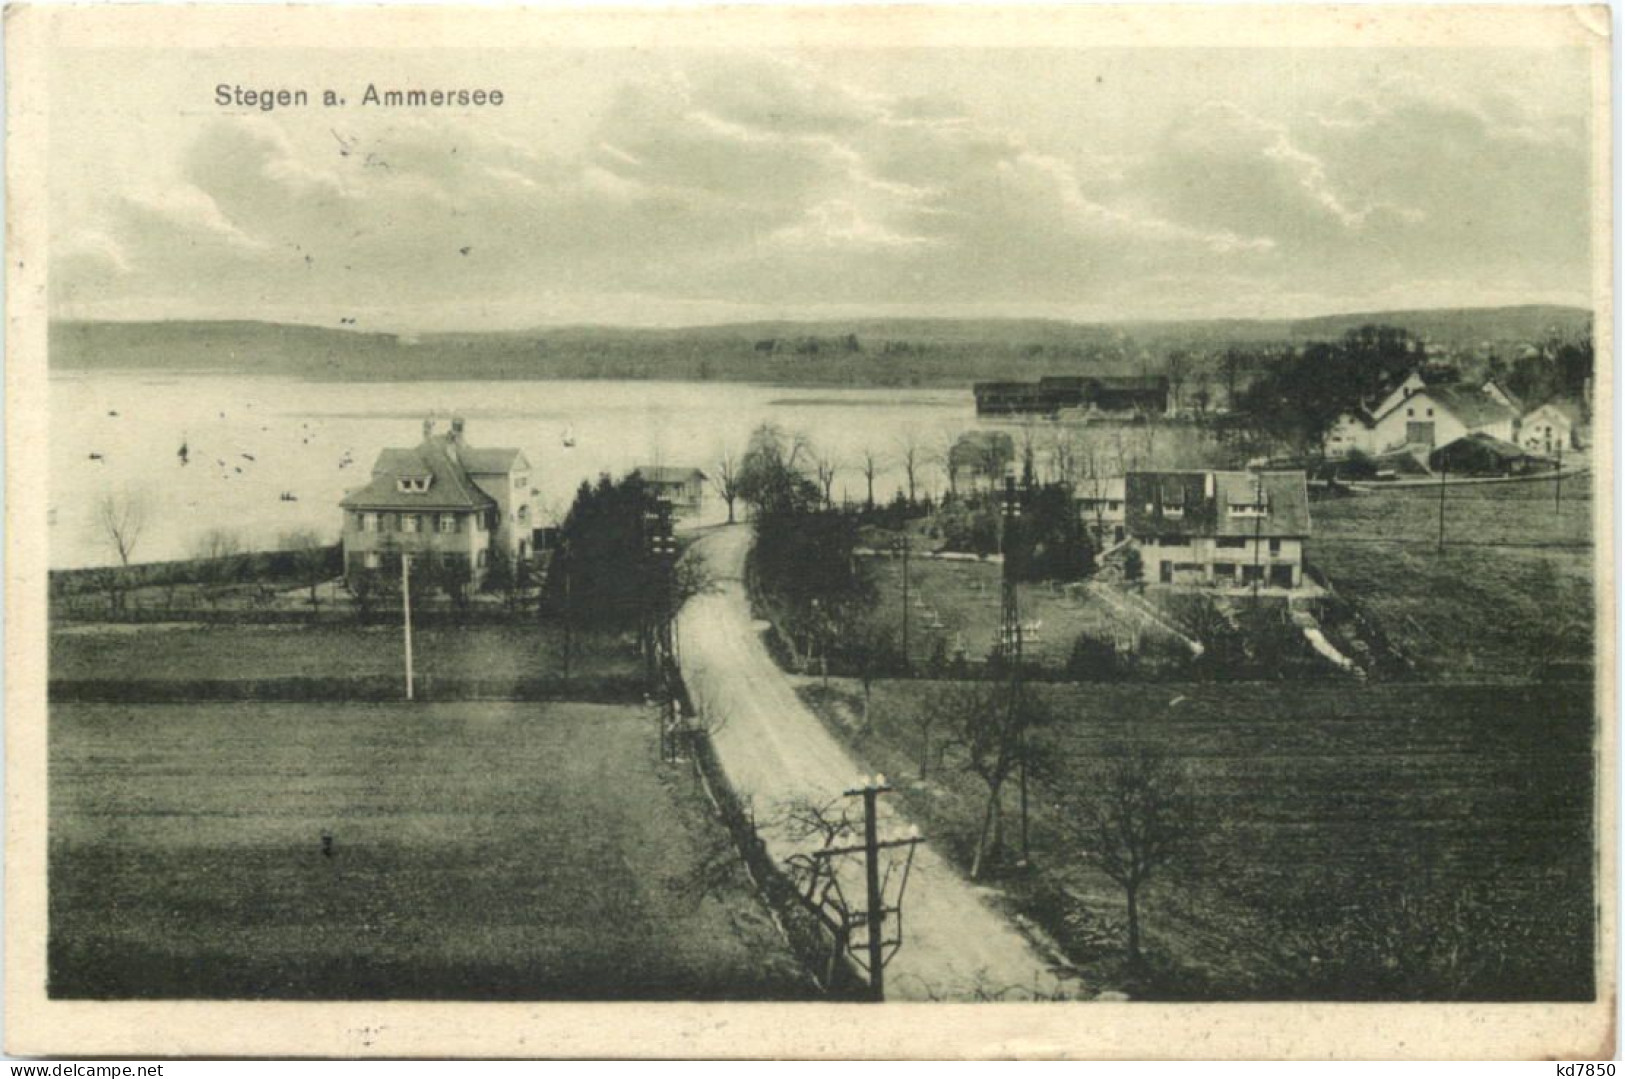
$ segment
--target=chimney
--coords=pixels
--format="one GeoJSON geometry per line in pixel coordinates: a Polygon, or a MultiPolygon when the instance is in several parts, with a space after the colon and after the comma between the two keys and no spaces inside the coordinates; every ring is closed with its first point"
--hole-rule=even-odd
{"type": "Polygon", "coordinates": [[[452,443],[461,443],[465,425],[463,417],[454,417],[450,422],[450,428],[449,441],[452,443]]]}
{"type": "Polygon", "coordinates": [[[422,423],[423,437],[426,442],[432,435],[435,421],[431,418],[425,418],[422,423]]]}

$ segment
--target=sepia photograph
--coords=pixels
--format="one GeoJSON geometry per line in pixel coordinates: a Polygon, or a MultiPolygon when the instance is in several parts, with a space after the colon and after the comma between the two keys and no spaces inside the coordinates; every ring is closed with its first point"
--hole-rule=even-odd
{"type": "Polygon", "coordinates": [[[8,771],[8,1052],[460,1054],[459,1041],[411,1042],[396,1006],[488,1005],[490,1052],[704,1055],[1329,1055],[1331,1034],[1190,1044],[1177,1031],[1240,1021],[1235,1005],[1408,1006],[1407,1019],[1343,1055],[1613,1055],[1615,804],[1610,32],[1607,9],[780,9],[640,12],[8,8],[8,771]],[[772,1003],[774,1038],[633,1044],[596,1025],[563,1035],[573,1004],[729,1017],[772,1003]],[[879,1004],[946,1006],[886,1048],[789,1033],[811,1014],[884,1030],[879,1004]],[[1422,1005],[1502,1008],[1505,1039],[1457,1043],[1422,1005]]]}

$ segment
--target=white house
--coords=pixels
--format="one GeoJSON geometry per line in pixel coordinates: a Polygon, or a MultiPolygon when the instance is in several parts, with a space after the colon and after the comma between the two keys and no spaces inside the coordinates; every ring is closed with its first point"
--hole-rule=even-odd
{"type": "Polygon", "coordinates": [[[1446,445],[1469,434],[1485,434],[1509,443],[1516,440],[1519,415],[1511,408],[1477,387],[1455,385],[1424,387],[1408,394],[1376,416],[1374,444],[1380,453],[1408,445],[1419,445],[1431,448],[1446,445]]]}
{"type": "Polygon", "coordinates": [[[1541,405],[1523,418],[1520,429],[1519,446],[1549,456],[1555,456],[1562,451],[1579,446],[1576,435],[1583,424],[1579,408],[1570,402],[1554,400],[1541,405]]]}
{"type": "Polygon", "coordinates": [[[1104,548],[1123,541],[1126,536],[1125,477],[1087,477],[1078,481],[1075,490],[1080,521],[1100,548],[1104,548]]]}
{"type": "Polygon", "coordinates": [[[1370,412],[1362,408],[1342,413],[1334,422],[1328,431],[1325,446],[1327,455],[1333,457],[1344,457],[1356,451],[1368,455],[1376,454],[1376,423],[1370,412]]]}

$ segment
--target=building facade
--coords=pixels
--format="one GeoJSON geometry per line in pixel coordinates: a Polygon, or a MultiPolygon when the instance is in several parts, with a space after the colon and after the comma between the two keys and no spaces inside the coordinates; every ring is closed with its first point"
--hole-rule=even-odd
{"type": "Polygon", "coordinates": [[[1526,449],[1554,457],[1567,450],[1578,448],[1579,443],[1576,435],[1581,425],[1579,407],[1563,402],[1551,401],[1541,405],[1524,417],[1520,427],[1519,443],[1526,449]]]}
{"type": "Polygon", "coordinates": [[[369,572],[400,574],[402,556],[411,556],[413,568],[442,570],[450,577],[478,587],[497,558],[512,562],[530,557],[534,513],[530,466],[522,452],[514,449],[479,449],[467,445],[465,423],[458,417],[444,433],[435,434],[433,420],[424,421],[422,442],[409,449],[387,448],[379,453],[368,484],[351,492],[340,502],[344,515],[342,535],[346,577],[369,572]]]}
{"type": "Polygon", "coordinates": [[[659,499],[669,502],[675,512],[681,515],[698,514],[703,508],[707,475],[699,469],[690,467],[639,465],[634,470],[659,499]]]}
{"type": "Polygon", "coordinates": [[[1302,587],[1305,544],[1311,532],[1306,476],[1302,471],[1264,472],[1180,471],[1176,472],[1130,472],[1125,478],[1126,532],[1141,551],[1145,580],[1157,584],[1211,587],[1247,586],[1255,583],[1274,588],[1302,587]]]}

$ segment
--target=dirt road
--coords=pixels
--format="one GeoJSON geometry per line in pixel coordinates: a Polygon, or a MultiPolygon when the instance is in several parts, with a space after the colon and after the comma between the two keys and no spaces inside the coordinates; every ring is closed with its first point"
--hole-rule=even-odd
{"type": "MultiPolygon", "coordinates": [[[[752,534],[747,526],[733,526],[708,535],[697,545],[720,588],[690,601],[681,612],[679,632],[683,673],[696,697],[724,719],[713,740],[719,757],[735,789],[751,797],[769,849],[779,861],[818,844],[796,839],[775,819],[787,805],[804,800],[827,804],[872,772],[842,746],[804,705],[770,657],[753,622],[741,577],[752,534]]],[[[1080,986],[1060,984],[1047,959],[1008,920],[985,903],[981,894],[926,843],[919,845],[903,906],[904,941],[886,971],[887,999],[972,999],[985,994],[1020,1000],[1058,991],[1084,996],[1080,986]]],[[[847,895],[862,897],[860,858],[845,859],[842,884],[847,895]]],[[[882,834],[906,834],[910,823],[897,811],[895,794],[881,828],[882,834]]]]}

